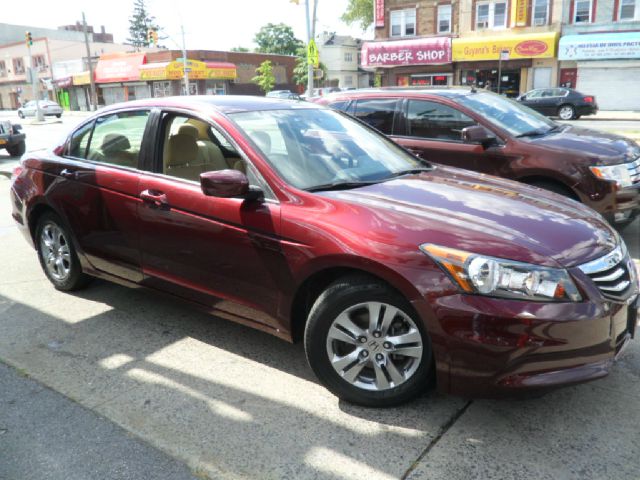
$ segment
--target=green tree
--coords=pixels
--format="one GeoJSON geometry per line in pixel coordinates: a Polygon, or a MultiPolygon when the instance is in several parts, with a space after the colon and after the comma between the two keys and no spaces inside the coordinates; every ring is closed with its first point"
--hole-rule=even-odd
{"type": "Polygon", "coordinates": [[[252,79],[252,82],[257,84],[265,93],[272,91],[275,84],[275,77],[273,73],[273,69],[271,61],[265,60],[256,70],[257,75],[252,79]]]}
{"type": "Polygon", "coordinates": [[[240,46],[236,46],[238,47],[232,47],[231,50],[233,52],[238,52],[245,53],[250,51],[249,48],[244,47],[240,46]]]}
{"type": "Polygon", "coordinates": [[[287,55],[295,55],[298,49],[303,46],[303,42],[296,38],[292,28],[284,23],[275,24],[269,23],[261,28],[254,38],[254,42],[258,45],[257,52],[287,55]]]}
{"type": "Polygon", "coordinates": [[[138,50],[142,47],[149,47],[151,43],[148,38],[148,31],[152,29],[157,31],[160,29],[155,22],[155,18],[148,13],[146,5],[146,0],[134,0],[133,13],[129,19],[129,37],[126,42],[132,45],[138,50]]]}
{"type": "MultiPolygon", "coordinates": [[[[296,64],[294,68],[293,75],[293,79],[296,85],[303,85],[306,90],[307,85],[308,73],[307,52],[306,48],[300,48],[298,51],[298,57],[296,60],[296,64]]],[[[321,84],[325,80],[327,80],[328,72],[327,66],[320,62],[318,68],[323,71],[322,80],[315,80],[315,82],[321,84]]]]}
{"type": "Polygon", "coordinates": [[[341,17],[341,20],[349,25],[356,23],[358,22],[363,31],[370,27],[373,23],[374,0],[348,0],[347,8],[341,17]]]}

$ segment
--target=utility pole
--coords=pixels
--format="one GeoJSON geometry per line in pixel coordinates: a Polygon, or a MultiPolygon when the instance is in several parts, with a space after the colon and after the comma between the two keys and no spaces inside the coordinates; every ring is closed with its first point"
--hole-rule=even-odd
{"type": "Polygon", "coordinates": [[[87,55],[87,60],[89,73],[90,83],[90,110],[92,111],[96,109],[97,103],[96,89],[94,75],[92,60],[89,41],[88,36],[87,25],[84,12],[82,12],[82,16],[84,36],[85,43],[87,55]]]}
{"type": "MultiPolygon", "coordinates": [[[[309,56],[309,48],[307,48],[307,72],[308,76],[307,89],[307,98],[311,98],[313,94],[314,83],[313,80],[314,67],[311,62],[309,56]]],[[[312,0],[306,0],[305,3],[306,27],[307,33],[307,46],[309,46],[313,38],[312,33],[310,14],[309,3],[312,0]]]]}
{"type": "Polygon", "coordinates": [[[183,65],[184,77],[185,91],[185,95],[190,96],[189,87],[189,74],[187,60],[187,55],[185,39],[184,25],[181,25],[182,41],[182,47],[183,65]]]}
{"type": "Polygon", "coordinates": [[[36,120],[40,122],[44,121],[43,113],[40,107],[39,99],[38,84],[39,77],[37,72],[33,65],[32,55],[31,48],[33,41],[31,32],[27,30],[26,35],[26,42],[28,50],[28,58],[31,86],[32,84],[32,94],[36,103],[36,120]]]}

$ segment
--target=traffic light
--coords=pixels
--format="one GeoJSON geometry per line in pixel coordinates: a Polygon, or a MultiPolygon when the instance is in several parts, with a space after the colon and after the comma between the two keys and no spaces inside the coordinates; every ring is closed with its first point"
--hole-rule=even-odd
{"type": "Polygon", "coordinates": [[[149,29],[147,33],[147,40],[148,44],[153,44],[157,46],[158,42],[158,34],[156,30],[154,29],[149,29]]]}
{"type": "Polygon", "coordinates": [[[33,44],[32,34],[30,31],[26,31],[25,34],[25,39],[27,46],[32,46],[33,44]]]}

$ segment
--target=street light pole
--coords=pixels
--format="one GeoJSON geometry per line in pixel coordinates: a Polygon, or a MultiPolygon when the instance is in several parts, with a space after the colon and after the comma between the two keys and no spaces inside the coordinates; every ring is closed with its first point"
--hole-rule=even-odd
{"type": "MultiPolygon", "coordinates": [[[[312,97],[313,93],[314,84],[313,83],[313,73],[314,67],[310,60],[309,55],[309,48],[307,48],[307,73],[308,77],[307,88],[307,98],[312,97]]],[[[313,38],[312,36],[312,32],[310,15],[309,2],[312,0],[306,0],[305,3],[306,18],[307,40],[307,46],[309,46],[313,38]]]]}
{"type": "Polygon", "coordinates": [[[87,61],[89,73],[90,83],[90,110],[92,111],[96,109],[97,103],[96,88],[90,47],[88,38],[88,34],[86,20],[84,11],[82,12],[82,16],[84,36],[85,44],[87,55],[87,61]]]}
{"type": "Polygon", "coordinates": [[[36,103],[36,120],[40,122],[44,121],[43,113],[40,107],[39,101],[38,84],[37,86],[38,79],[38,75],[36,70],[33,66],[32,54],[31,49],[30,41],[27,42],[30,77],[32,88],[32,94],[36,103]]]}
{"type": "Polygon", "coordinates": [[[187,55],[185,39],[184,25],[181,25],[182,41],[182,45],[183,67],[184,77],[185,91],[185,95],[188,96],[190,95],[189,88],[189,74],[187,64],[187,55]]]}

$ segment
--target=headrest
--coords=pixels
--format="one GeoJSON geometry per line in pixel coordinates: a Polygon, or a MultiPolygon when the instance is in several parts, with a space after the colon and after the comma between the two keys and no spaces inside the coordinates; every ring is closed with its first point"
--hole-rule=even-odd
{"type": "Polygon", "coordinates": [[[198,132],[198,140],[209,140],[209,128],[210,128],[208,124],[202,121],[194,119],[190,119],[183,125],[190,125],[196,128],[198,132]]]}
{"type": "Polygon", "coordinates": [[[199,135],[198,129],[194,126],[189,124],[182,124],[179,128],[177,133],[179,134],[183,134],[188,135],[192,137],[197,140],[199,135]]]}
{"type": "Polygon", "coordinates": [[[189,135],[179,133],[171,136],[169,139],[169,159],[166,166],[178,166],[187,164],[196,160],[198,153],[198,147],[195,138],[189,135]]]}
{"type": "Polygon", "coordinates": [[[102,142],[101,149],[104,154],[112,154],[121,152],[129,149],[131,146],[128,138],[123,135],[114,133],[110,133],[105,135],[102,142]]]}
{"type": "Polygon", "coordinates": [[[271,147],[271,139],[268,133],[261,131],[252,131],[251,136],[259,148],[267,155],[270,153],[271,147]]]}

